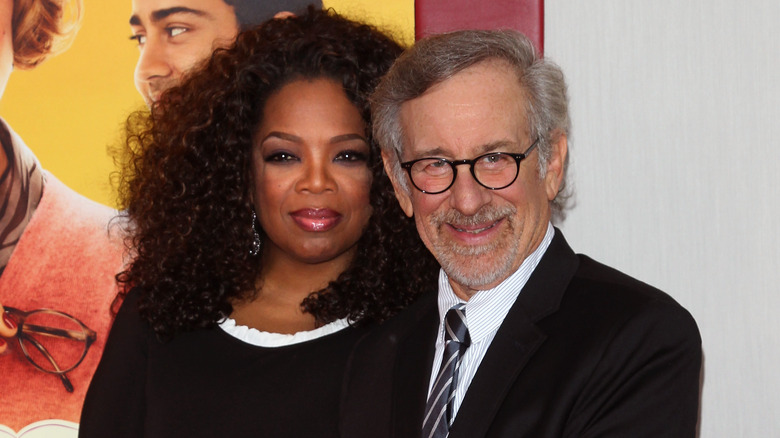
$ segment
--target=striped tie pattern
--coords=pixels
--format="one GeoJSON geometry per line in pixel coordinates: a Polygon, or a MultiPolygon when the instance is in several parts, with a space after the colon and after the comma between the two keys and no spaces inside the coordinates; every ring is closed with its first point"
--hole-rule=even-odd
{"type": "Polygon", "coordinates": [[[449,429],[454,419],[452,413],[452,402],[458,378],[458,370],[461,358],[470,344],[470,339],[465,322],[465,303],[460,303],[450,308],[445,317],[445,347],[441,367],[427,401],[426,410],[423,425],[423,438],[444,438],[448,436],[449,429]]]}

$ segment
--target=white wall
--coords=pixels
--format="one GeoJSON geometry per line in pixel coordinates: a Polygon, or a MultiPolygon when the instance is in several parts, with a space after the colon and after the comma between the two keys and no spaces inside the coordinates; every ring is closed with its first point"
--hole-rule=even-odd
{"type": "Polygon", "coordinates": [[[569,84],[573,130],[570,179],[575,185],[577,203],[562,227],[573,248],[667,291],[693,314],[703,335],[705,361],[701,437],[780,437],[780,195],[780,3],[776,0],[627,0],[553,0],[545,2],[545,55],[561,64],[569,84]]]}

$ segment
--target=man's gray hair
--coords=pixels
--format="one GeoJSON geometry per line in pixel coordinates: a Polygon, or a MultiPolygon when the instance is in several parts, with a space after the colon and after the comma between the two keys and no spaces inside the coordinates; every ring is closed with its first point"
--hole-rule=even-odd
{"type": "MultiPolygon", "coordinates": [[[[531,41],[519,32],[506,30],[466,30],[437,35],[421,40],[399,57],[378,86],[371,98],[373,132],[376,139],[390,160],[390,166],[398,182],[408,191],[409,187],[400,165],[404,138],[403,128],[400,121],[400,111],[403,103],[421,96],[433,86],[480,62],[496,60],[505,61],[515,72],[526,97],[526,111],[531,141],[539,138],[539,172],[544,177],[551,151],[551,146],[563,133],[569,138],[570,128],[567,89],[562,71],[554,62],[540,56],[531,41]]],[[[570,195],[566,189],[566,171],[569,167],[567,154],[562,185],[557,197],[551,203],[553,218],[558,221],[563,220],[566,203],[570,195]]]]}
{"type": "Polygon", "coordinates": [[[245,30],[261,24],[275,16],[278,12],[287,11],[300,15],[304,14],[308,5],[312,4],[318,9],[322,9],[322,0],[317,0],[224,0],[225,3],[232,6],[241,30],[245,30]]]}

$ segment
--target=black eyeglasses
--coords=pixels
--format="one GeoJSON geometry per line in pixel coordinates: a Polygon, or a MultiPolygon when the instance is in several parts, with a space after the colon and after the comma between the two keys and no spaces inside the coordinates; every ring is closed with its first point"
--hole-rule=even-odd
{"type": "Polygon", "coordinates": [[[17,326],[16,336],[23,353],[29,362],[37,369],[44,372],[58,375],[68,392],[73,392],[74,388],[66,373],[77,367],[83,360],[89,348],[96,340],[96,333],[75,317],[59,311],[47,309],[40,309],[28,312],[5,306],[5,313],[13,319],[17,326]]]}
{"type": "Polygon", "coordinates": [[[524,153],[495,152],[482,155],[470,160],[466,159],[453,161],[442,158],[423,158],[401,163],[401,167],[407,171],[414,187],[424,193],[429,194],[438,194],[447,190],[453,185],[457,175],[457,165],[469,165],[471,174],[480,185],[491,190],[499,190],[507,187],[515,181],[519,173],[520,162],[527,157],[537,145],[539,141],[538,137],[524,153]]]}

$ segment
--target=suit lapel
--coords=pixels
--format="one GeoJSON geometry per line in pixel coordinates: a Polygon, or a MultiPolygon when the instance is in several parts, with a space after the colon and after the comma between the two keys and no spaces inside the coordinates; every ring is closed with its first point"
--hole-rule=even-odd
{"type": "Polygon", "coordinates": [[[393,436],[406,438],[420,436],[421,428],[426,402],[435,344],[438,327],[438,310],[436,304],[436,294],[430,294],[429,299],[430,303],[426,303],[419,319],[410,328],[399,342],[397,349],[393,387],[393,415],[392,422],[394,426],[393,436]]]}
{"type": "Polygon", "coordinates": [[[451,438],[465,437],[470,438],[481,437],[486,435],[504,399],[526,364],[547,337],[536,325],[536,321],[554,312],[558,309],[565,290],[579,263],[577,258],[566,242],[558,229],[556,234],[542,259],[513,305],[491,344],[472,381],[454,422],[450,434],[451,438]]]}
{"type": "Polygon", "coordinates": [[[494,339],[469,387],[451,430],[450,437],[478,437],[485,436],[502,402],[523,368],[536,350],[543,343],[545,336],[531,322],[524,318],[514,318],[506,320],[494,339]]]}

